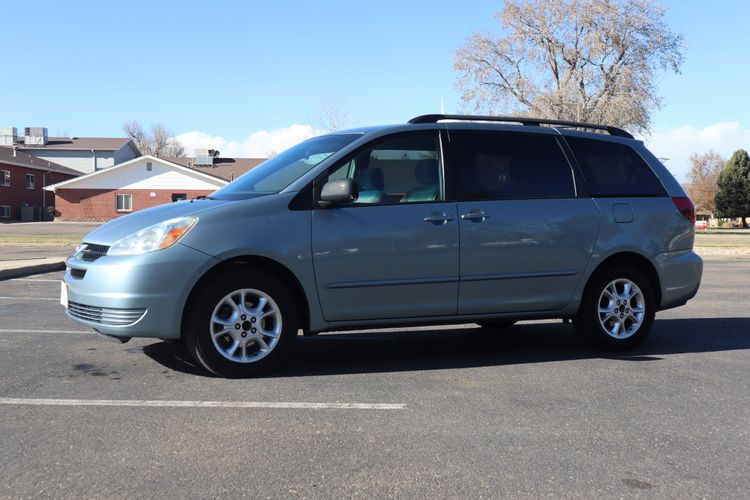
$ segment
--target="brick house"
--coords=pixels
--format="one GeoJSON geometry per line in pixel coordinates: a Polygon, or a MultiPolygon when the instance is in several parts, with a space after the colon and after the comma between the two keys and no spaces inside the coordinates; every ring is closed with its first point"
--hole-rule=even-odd
{"type": "Polygon", "coordinates": [[[182,164],[177,163],[176,159],[168,159],[145,155],[115,166],[47,187],[48,191],[53,191],[56,202],[55,219],[62,221],[107,221],[126,214],[149,207],[209,194],[229,183],[219,173],[233,178],[241,173],[242,168],[248,169],[263,160],[247,159],[226,159],[226,169],[210,166],[195,166],[188,157],[179,159],[182,164]]]}
{"type": "Polygon", "coordinates": [[[75,178],[82,174],[74,170],[52,162],[35,157],[13,148],[0,147],[0,221],[15,220],[21,220],[21,206],[40,207],[37,213],[43,220],[46,214],[46,207],[54,206],[55,198],[43,188],[47,186],[75,178]]]}

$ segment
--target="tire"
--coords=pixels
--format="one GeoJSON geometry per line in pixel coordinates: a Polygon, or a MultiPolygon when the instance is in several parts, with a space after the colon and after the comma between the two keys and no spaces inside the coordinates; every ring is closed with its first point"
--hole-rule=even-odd
{"type": "Polygon", "coordinates": [[[507,330],[513,326],[517,322],[514,320],[489,320],[476,323],[485,330],[490,331],[503,331],[507,330]]]}
{"type": "Polygon", "coordinates": [[[214,374],[227,377],[250,377],[267,373],[281,362],[296,339],[299,323],[297,308],[292,295],[280,280],[269,274],[258,270],[233,268],[214,275],[196,291],[187,306],[183,320],[183,337],[190,353],[198,363],[214,374]]]}
{"type": "Polygon", "coordinates": [[[643,342],[650,332],[654,321],[657,304],[655,291],[653,285],[646,275],[635,267],[624,265],[616,265],[597,272],[590,280],[584,292],[578,314],[574,319],[574,325],[578,334],[595,347],[613,351],[633,349],[643,342]]]}

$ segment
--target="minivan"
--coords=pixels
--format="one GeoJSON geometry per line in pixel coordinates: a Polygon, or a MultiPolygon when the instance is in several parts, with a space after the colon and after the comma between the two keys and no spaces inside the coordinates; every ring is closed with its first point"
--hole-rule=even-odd
{"type": "Polygon", "coordinates": [[[577,331],[596,347],[616,350],[633,348],[647,337],[657,311],[683,305],[696,294],[702,275],[702,259],[693,252],[695,209],[678,182],[648,149],[626,131],[611,126],[518,117],[422,115],[405,124],[348,130],[311,138],[264,162],[209,196],[153,207],[113,220],[89,233],[68,261],[60,296],[69,317],[105,335],[125,341],[134,336],[181,340],[198,363],[214,374],[233,377],[258,375],[279,364],[298,336],[336,330],[472,322],[492,331],[507,329],[520,320],[560,318],[573,321],[577,331]]]}

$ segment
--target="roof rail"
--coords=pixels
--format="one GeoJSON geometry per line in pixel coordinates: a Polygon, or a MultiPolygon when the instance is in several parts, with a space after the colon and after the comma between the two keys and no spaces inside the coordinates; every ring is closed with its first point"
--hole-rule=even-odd
{"type": "Polygon", "coordinates": [[[519,123],[525,126],[533,126],[550,125],[559,126],[565,128],[575,128],[599,130],[605,131],[613,136],[622,137],[633,139],[632,135],[623,129],[611,126],[579,122],[549,119],[505,116],[452,115],[440,114],[428,114],[418,116],[408,121],[409,124],[415,124],[436,123],[442,120],[475,121],[519,123]]]}

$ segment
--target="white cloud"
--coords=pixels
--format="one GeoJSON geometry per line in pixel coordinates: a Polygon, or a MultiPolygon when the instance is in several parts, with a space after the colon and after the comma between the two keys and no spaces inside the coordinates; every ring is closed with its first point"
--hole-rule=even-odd
{"type": "MultiPolygon", "coordinates": [[[[703,153],[714,150],[728,159],[734,151],[741,148],[750,149],[750,129],[743,128],[739,122],[721,122],[702,128],[684,126],[672,129],[655,130],[650,136],[644,139],[648,147],[657,157],[669,159],[664,163],[680,182],[685,182],[690,166],[689,156],[694,153],[703,153]]],[[[194,148],[209,148],[218,149],[223,157],[267,157],[280,152],[306,139],[326,133],[309,125],[294,124],[288,127],[250,133],[243,141],[232,141],[220,136],[215,136],[199,131],[193,131],[180,134],[176,138],[186,149],[187,155],[192,156],[194,148]]]]}
{"type": "Polygon", "coordinates": [[[231,141],[219,136],[215,136],[199,131],[192,131],[177,135],[176,139],[184,146],[188,155],[192,156],[195,148],[209,148],[219,150],[222,157],[249,157],[264,158],[280,152],[298,143],[311,137],[325,133],[308,125],[295,124],[288,127],[275,129],[268,131],[259,131],[251,133],[242,141],[231,141]]]}
{"type": "Polygon", "coordinates": [[[750,129],[743,128],[739,122],[721,122],[702,128],[697,128],[690,126],[684,126],[673,129],[656,130],[651,136],[645,139],[646,145],[657,157],[670,159],[664,163],[680,183],[685,181],[690,167],[689,156],[695,153],[703,153],[713,150],[728,159],[734,151],[741,148],[750,150],[750,129]]]}

